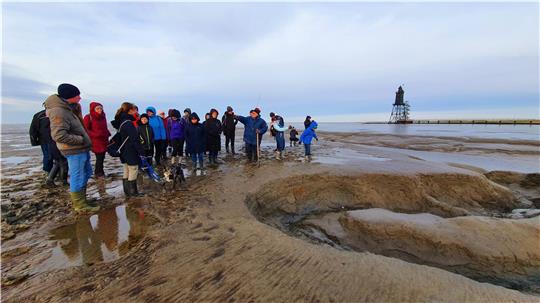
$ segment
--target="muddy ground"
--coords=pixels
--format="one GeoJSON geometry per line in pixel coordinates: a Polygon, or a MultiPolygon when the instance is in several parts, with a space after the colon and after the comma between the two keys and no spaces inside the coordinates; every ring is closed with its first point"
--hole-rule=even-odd
{"type": "Polygon", "coordinates": [[[313,145],[313,162],[303,161],[303,146],[288,148],[283,162],[272,159],[273,144],[267,137],[263,144],[261,167],[247,163],[241,151],[234,156],[221,153],[219,166],[195,173],[186,167],[187,182],[177,189],[164,188],[144,178],[138,180],[147,197],[125,199],[121,187],[121,167],[116,159],[106,159],[108,178],[104,181],[90,180],[88,192],[105,210],[92,216],[77,216],[71,212],[67,187],[46,188],[39,167],[39,150],[12,153],[29,158],[2,164],[2,299],[8,302],[91,302],[104,300],[116,302],[263,301],[356,302],[360,301],[539,302],[540,260],[534,248],[540,245],[540,218],[538,212],[540,197],[539,163],[540,149],[538,142],[363,134],[321,133],[319,142],[313,145]],[[452,218],[478,218],[500,227],[512,225],[511,242],[472,223],[443,236],[426,233],[406,215],[429,214],[437,217],[436,223],[455,225],[452,218]],[[380,221],[371,214],[367,221],[357,214],[351,222],[352,211],[381,209],[401,214],[399,219],[412,222],[391,222],[393,230],[376,227],[380,221]],[[475,236],[490,245],[489,253],[481,252],[468,241],[453,241],[461,235],[476,232],[475,236]],[[504,259],[505,266],[491,270],[481,266],[497,260],[504,259]],[[316,221],[325,215],[332,219],[316,221]],[[464,254],[470,257],[463,263],[464,254]]]}

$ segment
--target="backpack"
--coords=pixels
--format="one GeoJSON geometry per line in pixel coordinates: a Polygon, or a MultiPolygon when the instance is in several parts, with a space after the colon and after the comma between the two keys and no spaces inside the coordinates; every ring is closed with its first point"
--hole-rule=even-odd
{"type": "Polygon", "coordinates": [[[121,137],[120,130],[123,125],[127,122],[131,121],[127,120],[122,123],[118,129],[117,133],[109,140],[109,142],[107,146],[107,153],[112,157],[120,157],[122,148],[125,144],[129,138],[130,137],[126,137],[126,139],[122,142],[121,137]]]}

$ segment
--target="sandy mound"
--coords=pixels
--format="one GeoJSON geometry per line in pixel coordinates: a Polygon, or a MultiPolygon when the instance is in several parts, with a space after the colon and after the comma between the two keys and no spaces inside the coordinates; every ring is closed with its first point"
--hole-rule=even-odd
{"type": "Polygon", "coordinates": [[[540,278],[540,250],[538,249],[540,241],[540,217],[518,220],[471,216],[445,219],[431,214],[402,214],[380,209],[348,211],[338,219],[348,235],[342,239],[345,244],[359,250],[367,250],[371,252],[399,257],[417,263],[430,264],[457,272],[483,281],[506,280],[509,286],[533,286],[540,278]]]}

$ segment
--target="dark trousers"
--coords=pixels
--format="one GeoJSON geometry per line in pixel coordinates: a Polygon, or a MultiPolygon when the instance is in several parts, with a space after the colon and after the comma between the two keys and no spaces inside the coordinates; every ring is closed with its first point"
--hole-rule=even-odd
{"type": "Polygon", "coordinates": [[[250,161],[256,161],[258,160],[257,149],[257,145],[255,144],[251,144],[247,143],[245,144],[246,154],[247,156],[250,161]]]}
{"type": "Polygon", "coordinates": [[[296,145],[299,140],[298,138],[290,138],[290,146],[296,145]]]}
{"type": "Polygon", "coordinates": [[[103,153],[95,153],[96,160],[95,164],[95,168],[94,173],[96,177],[103,176],[104,176],[104,164],[105,152],[103,153]]]}
{"type": "Polygon", "coordinates": [[[64,183],[62,184],[67,184],[68,172],[68,166],[67,159],[63,157],[59,157],[61,158],[55,159],[53,161],[53,165],[50,172],[49,173],[47,179],[48,182],[54,182],[58,175],[60,176],[60,180],[64,183]]]}
{"type": "Polygon", "coordinates": [[[171,144],[173,149],[172,154],[171,156],[174,157],[179,156],[183,156],[183,152],[184,144],[185,139],[174,139],[176,140],[172,140],[171,144]]]}
{"type": "Polygon", "coordinates": [[[48,144],[42,144],[41,147],[42,152],[43,156],[43,161],[42,159],[43,167],[43,171],[47,172],[48,174],[51,170],[53,165],[53,160],[50,154],[49,153],[49,149],[48,144]]]}
{"type": "Polygon", "coordinates": [[[155,151],[155,160],[157,165],[159,165],[164,157],[164,152],[166,149],[166,141],[164,140],[156,140],[154,141],[155,151]]]}
{"type": "Polygon", "coordinates": [[[229,151],[229,143],[230,145],[230,149],[232,153],[236,153],[235,152],[234,144],[235,136],[234,132],[231,132],[233,133],[225,134],[225,146],[227,151],[229,151]]]}
{"type": "Polygon", "coordinates": [[[304,144],[305,152],[305,154],[306,156],[311,155],[311,144],[304,144]]]}

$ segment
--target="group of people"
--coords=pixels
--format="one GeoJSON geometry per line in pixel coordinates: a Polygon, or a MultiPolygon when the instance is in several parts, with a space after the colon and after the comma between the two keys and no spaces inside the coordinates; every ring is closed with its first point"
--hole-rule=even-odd
{"type": "Polygon", "coordinates": [[[316,133],[317,123],[308,116],[304,123],[305,129],[298,139],[298,131],[292,126],[286,127],[283,117],[270,112],[270,125],[262,118],[260,108],[251,109],[248,116],[236,115],[230,105],[220,120],[218,110],[212,108],[205,116],[205,121],[201,121],[198,114],[189,108],[184,109],[182,116],[178,109],[169,109],[168,116],[152,107],[147,107],[145,113],[139,114],[138,108],[134,103],[124,102],[116,112],[111,124],[117,130],[117,134],[112,137],[107,125],[107,119],[102,104],[95,102],[90,102],[90,112],[83,117],[80,103],[80,91],[76,86],[65,83],[59,86],[57,93],[50,96],[44,102],[45,109],[35,114],[30,127],[30,135],[32,146],[40,145],[43,153],[43,170],[47,172],[47,186],[55,186],[55,180],[59,176],[64,185],[68,185],[67,178],[69,173],[70,194],[74,209],[78,212],[91,212],[99,210],[99,206],[92,203],[86,199],[86,185],[92,174],[92,166],[90,160],[90,150],[95,154],[95,178],[104,178],[103,163],[107,152],[114,156],[118,155],[123,166],[123,188],[126,196],[137,196],[141,195],[137,187],[137,176],[142,164],[159,166],[165,161],[170,150],[170,164],[180,164],[185,156],[190,158],[194,169],[202,169],[204,165],[204,157],[206,153],[209,165],[214,165],[218,163],[217,157],[221,149],[221,133],[225,135],[225,146],[227,153],[235,154],[234,138],[238,121],[244,125],[243,139],[247,156],[250,162],[257,162],[262,138],[269,129],[276,142],[276,159],[282,160],[285,147],[285,132],[290,129],[290,145],[304,144],[306,159],[311,157],[310,145],[313,138],[318,140],[316,133]],[[111,152],[111,146],[117,147],[115,153],[111,152]]]}

